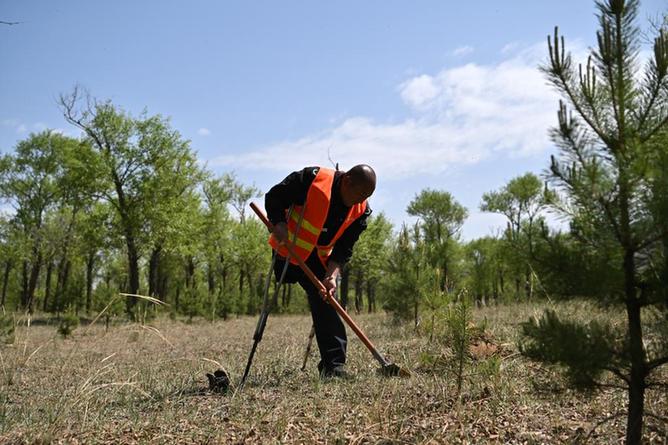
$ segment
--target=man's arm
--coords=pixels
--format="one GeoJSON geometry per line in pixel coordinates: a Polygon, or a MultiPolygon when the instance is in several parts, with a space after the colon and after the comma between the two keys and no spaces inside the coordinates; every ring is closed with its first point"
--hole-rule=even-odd
{"type": "Polygon", "coordinates": [[[357,241],[362,232],[367,228],[367,219],[372,212],[368,203],[366,209],[363,215],[358,218],[355,222],[351,224],[337,241],[331,254],[328,261],[326,273],[323,282],[324,286],[328,290],[328,294],[333,298],[337,287],[336,282],[336,278],[340,275],[342,267],[349,261],[352,255],[354,245],[357,241]]]}
{"type": "Polygon", "coordinates": [[[279,241],[285,241],[287,237],[286,210],[293,204],[301,205],[305,202],[309,188],[315,177],[318,171],[316,167],[308,167],[300,171],[296,171],[287,176],[282,182],[272,187],[265,196],[265,207],[268,218],[274,226],[274,234],[279,241]]]}

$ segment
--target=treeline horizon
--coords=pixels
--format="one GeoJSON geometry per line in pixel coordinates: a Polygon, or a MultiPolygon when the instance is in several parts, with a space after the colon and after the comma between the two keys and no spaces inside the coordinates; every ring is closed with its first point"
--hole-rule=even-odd
{"type": "MultiPolygon", "coordinates": [[[[270,257],[266,229],[253,217],[248,217],[248,203],[263,196],[259,189],[241,183],[229,172],[218,176],[199,165],[190,146],[162,115],[131,115],[109,101],[101,102],[75,87],[71,93],[60,97],[59,106],[66,121],[83,132],[79,139],[48,130],[31,134],[0,159],[0,197],[14,208],[14,214],[3,214],[0,219],[1,287],[0,304],[6,310],[89,313],[99,311],[113,301],[110,313],[137,319],[137,298],[117,298],[121,293],[147,295],[169,304],[170,313],[212,319],[237,314],[254,314],[259,310],[270,257]]],[[[340,298],[357,311],[387,309],[404,318],[410,313],[417,321],[422,304],[430,305],[428,293],[459,293],[465,289],[478,304],[533,298],[537,294],[571,296],[577,287],[550,279],[553,274],[542,267],[555,242],[563,242],[568,236],[548,228],[542,212],[557,198],[536,175],[529,173],[511,180],[504,188],[483,195],[480,210],[506,215],[508,225],[503,233],[462,242],[459,235],[468,213],[448,191],[424,189],[408,204],[407,213],[419,221],[414,225],[395,228],[381,211],[372,217],[341,277],[340,298]]],[[[307,305],[299,286],[287,286],[273,304],[278,311],[305,312],[307,305]]]]}

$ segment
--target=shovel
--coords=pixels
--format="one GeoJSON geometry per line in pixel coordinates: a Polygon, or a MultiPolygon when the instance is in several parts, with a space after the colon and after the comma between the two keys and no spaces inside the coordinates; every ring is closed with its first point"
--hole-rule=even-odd
{"type": "MultiPolygon", "coordinates": [[[[291,257],[296,260],[299,266],[319,291],[321,295],[325,298],[327,303],[330,304],[364,344],[381,366],[378,372],[384,376],[397,376],[406,377],[410,376],[410,372],[387,360],[375,347],[367,337],[338,302],[338,301],[330,296],[322,283],[313,273],[300,257],[296,255],[291,245],[283,243],[283,246],[286,247],[291,257]]],[[[260,209],[252,202],[250,206],[260,219],[266,226],[270,232],[273,232],[273,226],[260,209]]]]}

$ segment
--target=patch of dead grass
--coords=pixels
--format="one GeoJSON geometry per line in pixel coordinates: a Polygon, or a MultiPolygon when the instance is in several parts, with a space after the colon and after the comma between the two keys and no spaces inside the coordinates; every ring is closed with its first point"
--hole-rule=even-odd
{"type": "MultiPolygon", "coordinates": [[[[317,358],[311,355],[307,372],[299,372],[310,328],[308,316],[271,316],[244,390],[236,390],[252,344],[256,318],[244,317],[223,322],[186,324],[162,318],[150,326],[116,325],[108,332],[96,324],[66,340],[57,337],[53,326],[20,326],[14,346],[1,347],[3,372],[0,387],[0,443],[327,443],[355,444],[520,443],[573,443],[581,441],[596,423],[624,408],[626,394],[606,391],[587,396],[569,391],[558,375],[517,355],[514,344],[518,324],[536,310],[533,306],[518,305],[474,310],[477,325],[485,324],[488,335],[479,341],[462,396],[457,398],[454,379],[445,372],[415,372],[407,379],[377,377],[375,360],[349,330],[349,367],[353,380],[320,382],[315,369],[317,358]],[[207,393],[205,373],[216,368],[220,363],[231,375],[232,389],[226,396],[207,393]],[[476,365],[492,356],[501,360],[497,374],[477,374],[476,365]]],[[[403,368],[418,369],[421,352],[437,353],[444,346],[415,335],[411,326],[396,326],[381,314],[354,316],[380,350],[403,368]]],[[[594,433],[587,443],[618,443],[624,438],[624,416],[605,424],[594,433]]],[[[647,419],[647,443],[666,443],[668,427],[655,419],[647,419]]],[[[668,412],[665,392],[650,391],[647,398],[648,411],[660,414],[668,412]]]]}

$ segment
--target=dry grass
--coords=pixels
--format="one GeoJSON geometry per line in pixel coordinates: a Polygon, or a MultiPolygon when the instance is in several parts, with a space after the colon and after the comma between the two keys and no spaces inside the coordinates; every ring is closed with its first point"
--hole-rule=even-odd
{"type": "MultiPolygon", "coordinates": [[[[311,323],[307,316],[271,316],[245,389],[225,395],[207,393],[205,373],[223,364],[237,385],[247,359],[256,320],[248,317],[223,322],[187,324],[164,319],[149,326],[129,325],[114,326],[106,334],[103,326],[80,327],[67,341],[57,336],[55,326],[19,326],[13,346],[0,346],[0,443],[339,443],[344,444],[445,443],[581,443],[595,424],[625,408],[625,394],[607,391],[587,396],[568,391],[559,377],[543,367],[526,361],[517,353],[514,344],[518,324],[536,309],[521,305],[473,311],[478,324],[486,318],[493,358],[501,368],[483,377],[484,358],[470,365],[463,395],[455,397],[455,381],[448,372],[425,370],[420,357],[448,352],[443,346],[428,342],[428,336],[416,336],[410,326],[396,327],[380,314],[354,317],[383,352],[404,368],[416,370],[409,379],[389,379],[376,376],[376,364],[358,339],[351,339],[349,364],[352,380],[320,382],[315,372],[316,357],[311,356],[308,373],[299,372],[311,323]]],[[[618,443],[623,439],[625,418],[620,417],[599,427],[586,443],[618,443]]],[[[667,443],[668,425],[649,418],[645,436],[650,443],[667,443]]],[[[665,393],[649,392],[646,409],[663,416],[668,410],[665,393]]]]}

